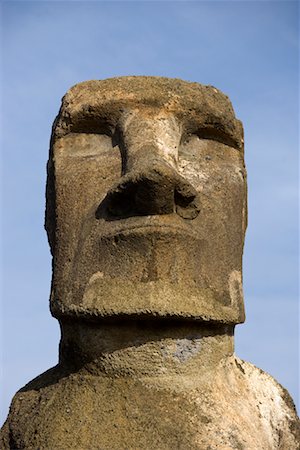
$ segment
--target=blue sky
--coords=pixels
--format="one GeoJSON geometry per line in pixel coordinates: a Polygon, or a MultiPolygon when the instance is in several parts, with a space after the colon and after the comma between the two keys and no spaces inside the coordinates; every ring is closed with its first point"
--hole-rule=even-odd
{"type": "Polygon", "coordinates": [[[2,311],[2,329],[3,391],[1,421],[5,418],[12,395],[28,381],[57,362],[59,328],[48,309],[51,269],[50,255],[43,225],[46,164],[52,122],[59,109],[61,98],[69,87],[80,81],[126,75],[163,75],[216,86],[231,97],[237,116],[244,122],[249,191],[249,220],[244,257],[244,284],[247,321],[236,329],[236,350],[239,356],[269,372],[288,389],[299,406],[298,215],[298,134],[299,62],[298,3],[293,1],[176,1],[118,2],[2,1],[1,121],[2,129],[2,311]]]}

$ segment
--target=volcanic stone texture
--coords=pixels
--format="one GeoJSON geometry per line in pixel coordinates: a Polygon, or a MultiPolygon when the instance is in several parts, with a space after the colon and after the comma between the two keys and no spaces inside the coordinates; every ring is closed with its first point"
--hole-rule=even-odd
{"type": "Polygon", "coordinates": [[[17,393],[12,403],[9,417],[2,431],[1,449],[80,450],[160,449],[239,450],[295,450],[299,448],[299,424],[292,400],[286,391],[271,377],[254,366],[239,359],[233,355],[233,342],[230,330],[213,329],[194,325],[180,326],[159,326],[132,322],[126,325],[104,326],[68,325],[64,327],[67,341],[60,364],[34,380],[17,393]]]}
{"type": "Polygon", "coordinates": [[[53,259],[53,274],[50,304],[52,314],[59,320],[61,331],[58,365],[33,380],[15,395],[0,437],[0,450],[126,450],[194,450],[299,450],[299,422],[291,397],[272,377],[234,355],[234,325],[245,320],[242,285],[242,253],[247,220],[246,175],[243,150],[243,129],[240,121],[236,119],[229,99],[214,87],[157,77],[125,77],[101,81],[90,81],[76,85],[63,97],[62,106],[53,128],[48,166],[46,226],[53,259]]]}
{"type": "Polygon", "coordinates": [[[51,313],[58,318],[69,316],[86,318],[132,316],[150,318],[154,316],[164,318],[173,317],[227,323],[240,323],[244,321],[242,281],[242,253],[247,217],[246,192],[246,176],[243,151],[243,129],[240,121],[236,119],[229,99],[214,87],[163,78],[149,77],[125,77],[110,80],[85,82],[74,86],[63,99],[60,112],[54,124],[48,170],[48,185],[46,226],[54,258],[54,269],[51,300],[51,313]]]}

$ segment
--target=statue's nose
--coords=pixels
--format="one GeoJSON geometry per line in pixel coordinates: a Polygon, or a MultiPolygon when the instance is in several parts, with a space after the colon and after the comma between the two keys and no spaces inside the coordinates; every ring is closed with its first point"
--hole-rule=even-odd
{"type": "Polygon", "coordinates": [[[144,161],[136,170],[130,171],[122,177],[119,183],[108,192],[106,202],[108,212],[115,217],[125,217],[137,215],[157,215],[177,213],[182,217],[188,219],[193,219],[199,214],[199,201],[197,192],[190,183],[177,173],[175,169],[166,162],[156,158],[144,161]]]}
{"type": "Polygon", "coordinates": [[[144,119],[131,115],[129,119],[123,123],[121,146],[123,150],[124,162],[123,166],[124,174],[116,185],[109,190],[105,202],[108,213],[116,218],[138,215],[159,215],[176,213],[187,219],[194,219],[199,214],[199,203],[198,194],[191,184],[180,175],[177,170],[178,148],[181,135],[180,129],[174,118],[144,119]]]}

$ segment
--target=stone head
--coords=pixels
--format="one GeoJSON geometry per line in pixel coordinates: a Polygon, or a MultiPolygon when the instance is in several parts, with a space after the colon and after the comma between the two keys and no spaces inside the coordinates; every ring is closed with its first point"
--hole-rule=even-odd
{"type": "Polygon", "coordinates": [[[62,105],[53,127],[48,167],[46,227],[53,257],[53,274],[51,300],[51,313],[58,318],[81,317],[86,320],[109,317],[164,318],[191,319],[232,324],[244,322],[244,314],[242,286],[242,256],[247,217],[246,192],[246,176],[243,151],[243,129],[240,121],[236,119],[229,99],[216,88],[174,79],[154,77],[124,77],[107,80],[83,82],[70,89],[62,100],[62,105]]]}

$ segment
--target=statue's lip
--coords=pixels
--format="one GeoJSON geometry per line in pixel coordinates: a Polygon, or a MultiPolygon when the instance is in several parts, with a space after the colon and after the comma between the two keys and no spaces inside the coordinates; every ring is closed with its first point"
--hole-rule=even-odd
{"type": "Polygon", "coordinates": [[[117,236],[121,234],[128,235],[138,232],[148,234],[148,233],[167,234],[165,233],[179,234],[185,236],[189,236],[195,239],[199,239],[198,234],[193,230],[191,226],[181,222],[182,219],[177,220],[171,219],[171,220],[163,218],[163,219],[159,216],[148,216],[145,218],[137,218],[130,223],[124,222],[116,225],[112,228],[106,230],[104,229],[100,236],[104,238],[117,236]]]}

